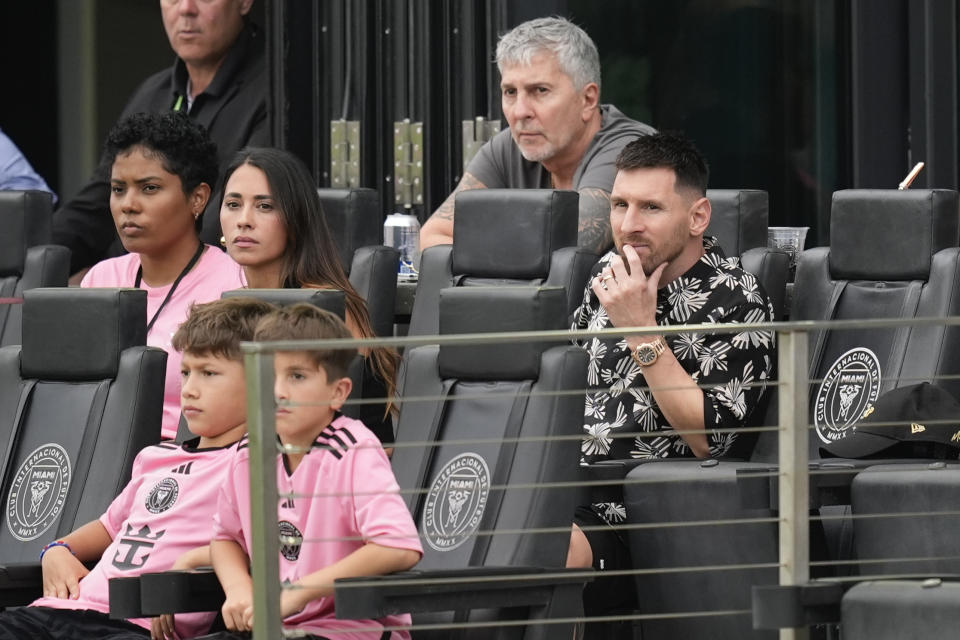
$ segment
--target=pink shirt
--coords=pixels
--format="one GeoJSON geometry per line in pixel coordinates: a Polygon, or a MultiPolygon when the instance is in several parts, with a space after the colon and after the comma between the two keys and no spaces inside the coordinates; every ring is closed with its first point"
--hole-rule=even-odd
{"type": "MultiPolygon", "coordinates": [[[[147,344],[164,349],[168,354],[165,383],[161,437],[169,439],[176,438],[180,417],[180,370],[181,354],[172,348],[171,341],[174,334],[186,317],[192,304],[209,302],[218,299],[224,291],[236,289],[243,287],[241,276],[242,268],[223,252],[213,247],[207,246],[199,261],[183,279],[160,315],[147,337],[147,344]]],[[[133,253],[100,262],[90,269],[81,282],[81,287],[133,287],[140,264],[139,254],[133,253]]],[[[154,288],[141,281],[141,287],[147,291],[147,318],[149,322],[165,298],[173,284],[154,288]]]]}
{"type": "MultiPolygon", "coordinates": [[[[303,544],[282,546],[280,556],[280,582],[293,581],[330,565],[370,542],[385,546],[422,552],[418,534],[410,514],[399,494],[399,489],[388,460],[376,436],[358,421],[340,415],[321,433],[314,448],[291,475],[287,470],[286,460],[277,460],[278,493],[316,496],[283,498],[278,508],[281,534],[304,537],[303,544]]],[[[251,545],[249,479],[249,450],[244,439],[232,464],[229,480],[221,487],[215,519],[215,539],[236,541],[249,556],[251,545]]],[[[393,615],[380,620],[340,620],[335,618],[333,596],[311,601],[304,610],[285,619],[286,626],[333,639],[356,640],[380,640],[383,625],[410,625],[410,615],[393,615]],[[356,629],[382,629],[361,634],[356,629]]],[[[409,632],[394,632],[391,637],[396,640],[409,638],[409,632]]]]}
{"type": "MultiPolygon", "coordinates": [[[[113,540],[91,572],[79,582],[79,598],[75,600],[43,597],[30,605],[64,609],[84,609],[109,613],[108,579],[168,570],[184,552],[209,544],[214,530],[214,518],[211,507],[231,467],[233,446],[198,450],[167,442],[142,449],[135,459],[130,481],[99,520],[113,540]]],[[[216,613],[177,614],[176,627],[181,637],[188,638],[206,632],[216,613]]],[[[150,629],[150,619],[133,619],[134,624],[150,629]]]]}

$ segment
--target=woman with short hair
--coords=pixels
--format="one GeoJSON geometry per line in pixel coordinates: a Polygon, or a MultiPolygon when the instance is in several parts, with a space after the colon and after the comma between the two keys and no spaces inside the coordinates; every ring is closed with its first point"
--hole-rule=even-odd
{"type": "Polygon", "coordinates": [[[240,288],[243,283],[238,265],[220,250],[203,244],[199,238],[203,212],[216,182],[218,170],[216,147],[202,127],[181,114],[170,112],[159,114],[135,114],[118,122],[109,133],[105,146],[106,157],[111,165],[110,188],[110,208],[117,231],[128,255],[105,260],[93,266],[80,283],[82,287],[135,287],[147,290],[147,344],[162,348],[168,352],[161,437],[171,439],[176,437],[180,419],[180,355],[171,345],[172,336],[186,317],[192,304],[218,299],[223,291],[240,288]]]}

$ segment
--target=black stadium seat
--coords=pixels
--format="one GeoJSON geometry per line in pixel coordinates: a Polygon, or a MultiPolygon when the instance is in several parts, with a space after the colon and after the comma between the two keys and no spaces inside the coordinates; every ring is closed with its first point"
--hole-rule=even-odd
{"type": "MultiPolygon", "coordinates": [[[[913,191],[842,191],[834,194],[831,224],[831,246],[807,250],[799,256],[791,315],[792,320],[940,317],[960,314],[960,260],[957,192],[917,189],[913,191]]],[[[956,374],[960,368],[960,332],[954,327],[932,326],[906,329],[835,330],[811,335],[809,378],[815,381],[810,393],[810,455],[818,475],[811,475],[811,505],[835,517],[848,510],[851,470],[872,464],[862,461],[819,459],[822,440],[839,436],[880,393],[898,386],[956,374]],[[858,374],[858,388],[841,402],[834,381],[849,372],[858,374]]],[[[776,524],[743,524],[708,527],[654,528],[629,531],[635,568],[692,567],[691,571],[679,574],[639,575],[636,581],[640,597],[640,613],[649,614],[683,610],[749,610],[751,585],[777,582],[776,524]],[[764,565],[750,569],[695,571],[696,566],[764,565]],[[703,596],[694,604],[684,596],[693,584],[703,596]]],[[[624,491],[629,524],[776,517],[776,506],[769,497],[777,495],[776,431],[761,433],[752,463],[724,461],[701,463],[670,462],[640,465],[629,473],[624,491]]],[[[694,621],[673,620],[643,621],[644,640],[672,637],[749,638],[775,637],[775,631],[752,631],[750,616],[721,616],[694,621]]],[[[824,520],[825,531],[813,526],[811,557],[819,559],[849,559],[850,520],[841,517],[824,520]]],[[[770,411],[764,424],[777,425],[776,411],[770,411]]],[[[955,393],[957,379],[939,381],[955,393]]]]}
{"type": "Polygon", "coordinates": [[[436,335],[439,329],[438,301],[441,289],[454,286],[521,285],[563,286],[567,296],[564,313],[568,315],[580,304],[589,272],[600,256],[576,248],[579,196],[576,192],[532,189],[481,189],[461,192],[456,195],[457,223],[454,227],[453,244],[431,247],[423,252],[418,283],[409,328],[409,335],[436,335]]]}
{"type": "Polygon", "coordinates": [[[766,248],[768,243],[769,197],[767,191],[742,189],[709,189],[706,194],[712,205],[712,216],[706,235],[715,236],[728,256],[739,256],[749,250],[757,248],[766,248]]]}
{"type": "Polygon", "coordinates": [[[49,244],[51,236],[52,195],[43,191],[0,191],[0,258],[0,342],[0,346],[19,344],[21,340],[22,312],[21,304],[14,301],[22,299],[24,290],[40,287],[66,286],[69,274],[70,251],[64,247],[49,244]]]}
{"type": "Polygon", "coordinates": [[[705,235],[715,236],[727,257],[740,257],[742,268],[755,275],[770,298],[774,308],[774,319],[778,320],[784,317],[787,311],[784,307],[786,287],[789,275],[789,256],[784,250],[767,248],[767,236],[769,212],[767,191],[757,190],[712,189],[706,192],[712,206],[711,221],[705,235]]]}
{"type": "Polygon", "coordinates": [[[851,502],[853,515],[859,516],[853,520],[854,556],[865,564],[859,568],[862,575],[960,575],[960,498],[960,464],[945,462],[929,462],[922,464],[874,465],[857,474],[851,485],[851,502]]]}
{"type": "MultiPolygon", "coordinates": [[[[552,486],[576,480],[579,443],[571,438],[581,431],[587,354],[577,347],[527,342],[458,347],[426,346],[408,350],[404,357],[405,376],[401,396],[415,399],[402,404],[392,464],[405,499],[421,533],[425,556],[413,572],[380,578],[381,586],[349,588],[349,581],[336,582],[337,616],[355,618],[378,617],[389,611],[412,611],[415,624],[456,620],[462,622],[490,619],[491,611],[453,613],[453,609],[502,607],[493,612],[493,619],[568,617],[578,615],[583,578],[571,578],[559,587],[561,594],[551,601],[550,580],[542,580],[535,573],[563,571],[569,540],[569,527],[579,495],[567,486],[552,486]],[[453,497],[444,483],[453,475],[468,479],[473,487],[464,507],[454,512],[447,502],[453,497]],[[466,581],[440,586],[417,586],[418,582],[440,576],[466,581]],[[531,581],[548,594],[528,602],[534,586],[514,579],[531,572],[531,581]],[[529,605],[526,613],[509,613],[509,605],[529,605]],[[504,580],[478,581],[476,576],[502,576],[504,580]],[[436,447],[417,444],[437,441],[436,447]]],[[[449,287],[440,293],[440,331],[442,335],[480,332],[564,329],[566,297],[562,287],[449,287]]],[[[416,638],[506,638],[573,637],[565,625],[548,624],[465,631],[414,632],[416,638]]]]}
{"type": "Polygon", "coordinates": [[[954,638],[960,625],[960,583],[936,579],[923,580],[899,580],[866,582],[855,585],[844,595],[842,603],[842,631],[844,640],[899,640],[907,638],[954,638]]]}
{"type": "Polygon", "coordinates": [[[333,239],[340,252],[341,262],[352,286],[366,301],[374,331],[380,337],[393,336],[393,325],[399,257],[398,250],[383,245],[383,228],[384,218],[380,208],[379,195],[375,190],[366,188],[351,189],[318,189],[325,217],[333,239]]]}
{"type": "Polygon", "coordinates": [[[39,551],[45,544],[100,516],[128,481],[133,460],[140,449],[159,440],[166,351],[146,346],[146,294],[143,290],[54,288],[26,291],[24,307],[25,329],[23,345],[0,348],[0,448],[3,452],[3,509],[0,525],[0,605],[25,604],[40,595],[39,551]]]}

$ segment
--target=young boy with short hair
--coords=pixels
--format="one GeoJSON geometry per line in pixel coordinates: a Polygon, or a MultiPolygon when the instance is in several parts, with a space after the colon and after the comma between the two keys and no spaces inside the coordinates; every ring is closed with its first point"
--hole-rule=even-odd
{"type": "Polygon", "coordinates": [[[230,449],[246,432],[245,376],[239,342],[252,339],[257,322],[276,307],[265,302],[247,298],[232,298],[195,306],[173,337],[173,346],[184,354],[181,365],[183,411],[190,429],[197,437],[181,445],[168,441],[144,449],[135,458],[129,483],[100,518],[47,545],[41,555],[44,596],[27,607],[0,612],[0,638],[60,640],[97,637],[117,640],[172,637],[190,638],[208,629],[215,615],[202,613],[177,616],[175,631],[171,619],[109,620],[109,579],[178,568],[189,568],[210,564],[208,544],[213,534],[211,510],[231,463],[230,449]],[[83,563],[99,559],[95,567],[88,572],[83,563]]]}
{"type": "MultiPolygon", "coordinates": [[[[281,533],[303,539],[301,544],[286,544],[280,549],[280,581],[289,587],[281,592],[281,611],[285,626],[318,637],[380,640],[385,635],[382,626],[410,625],[409,615],[390,616],[380,620],[335,620],[333,586],[335,578],[380,575],[408,569],[418,562],[423,552],[413,520],[401,497],[390,464],[376,436],[358,421],[338,413],[352,388],[346,371],[357,350],[351,348],[320,351],[288,351],[275,353],[276,429],[281,442],[294,452],[282,453],[277,468],[279,494],[290,495],[277,506],[281,533]]],[[[249,476],[249,450],[243,441],[236,453],[228,481],[223,484],[218,503],[214,538],[211,544],[212,563],[227,596],[221,612],[228,630],[249,631],[253,626],[252,583],[248,567],[251,547],[249,476]]],[[[275,310],[259,324],[254,338],[258,341],[351,338],[346,325],[334,315],[305,303],[275,310]]],[[[391,638],[410,638],[406,631],[393,631],[391,638]]],[[[221,637],[237,637],[225,632],[221,637]]]]}

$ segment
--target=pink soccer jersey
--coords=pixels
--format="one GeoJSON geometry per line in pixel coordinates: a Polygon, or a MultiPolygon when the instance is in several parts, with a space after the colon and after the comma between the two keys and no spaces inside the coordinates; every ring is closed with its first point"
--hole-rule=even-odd
{"type": "MultiPolygon", "coordinates": [[[[112,578],[136,576],[143,573],[165,571],[186,551],[209,544],[214,532],[214,517],[211,512],[219,490],[229,473],[233,457],[229,447],[196,450],[169,442],[144,448],[135,459],[131,480],[100,519],[113,541],[91,572],[80,581],[78,598],[74,600],[42,597],[30,605],[64,609],[87,609],[109,613],[108,581],[112,578]]],[[[177,614],[175,627],[182,638],[189,638],[206,632],[216,613],[177,614]]],[[[150,630],[150,619],[133,619],[131,622],[150,630]]]]}
{"type": "MultiPolygon", "coordinates": [[[[176,438],[180,417],[180,370],[181,354],[172,348],[171,342],[173,335],[187,316],[191,305],[218,300],[224,291],[236,289],[243,287],[241,278],[242,268],[223,252],[208,245],[196,266],[183,278],[170,300],[164,308],[147,337],[147,344],[164,349],[168,354],[166,373],[161,437],[169,439],[176,438]]],[[[81,282],[81,287],[133,287],[140,264],[139,255],[134,253],[102,261],[91,268],[81,282]]],[[[172,286],[151,287],[142,282],[140,287],[147,291],[147,317],[149,321],[154,315],[172,286]]]]}
{"type": "MultiPolygon", "coordinates": [[[[314,448],[291,475],[286,464],[277,464],[279,494],[309,495],[314,497],[283,498],[277,510],[281,533],[305,538],[301,545],[282,545],[280,556],[280,581],[291,582],[334,563],[370,542],[386,546],[422,552],[418,534],[410,514],[399,494],[399,487],[378,439],[359,421],[339,416],[321,433],[314,448]]],[[[231,478],[221,488],[215,520],[215,538],[236,541],[249,556],[251,544],[249,480],[249,450],[244,439],[240,446],[231,469],[231,478]]],[[[410,624],[410,615],[395,615],[379,620],[340,620],[335,618],[333,597],[313,600],[303,611],[283,620],[286,626],[334,639],[379,640],[383,630],[360,633],[356,630],[410,624]]],[[[393,632],[393,639],[410,638],[408,632],[393,632]]]]}

